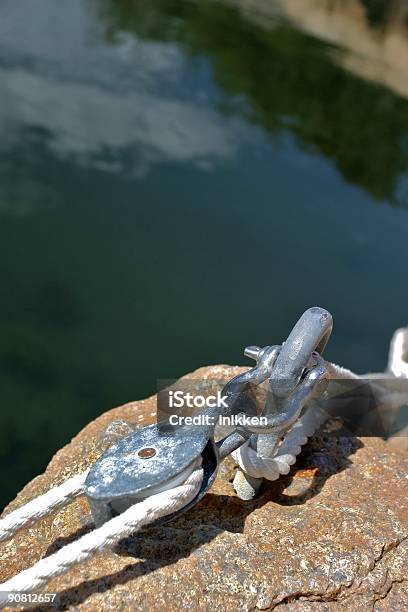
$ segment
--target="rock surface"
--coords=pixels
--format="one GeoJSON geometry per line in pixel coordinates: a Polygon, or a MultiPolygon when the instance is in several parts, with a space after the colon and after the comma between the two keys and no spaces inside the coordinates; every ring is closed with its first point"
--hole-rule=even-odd
{"type": "MultiPolygon", "coordinates": [[[[94,610],[267,610],[285,606],[289,610],[406,610],[408,599],[408,476],[408,455],[391,450],[380,440],[351,437],[344,432],[330,433],[337,425],[329,424],[310,441],[289,475],[265,486],[258,500],[244,503],[235,496],[232,486],[234,463],[229,459],[223,463],[215,485],[199,505],[173,522],[122,541],[114,551],[98,556],[50,582],[46,591],[60,593],[59,609],[94,610]]],[[[6,510],[10,511],[88,467],[119,435],[127,434],[127,426],[143,426],[155,420],[156,398],[152,397],[108,411],[87,426],[65,447],[54,456],[45,473],[28,484],[6,510]],[[118,424],[109,425],[116,420],[123,420],[118,424]]],[[[80,498],[65,509],[25,530],[9,541],[0,545],[0,581],[5,580],[90,529],[90,514],[85,499],[80,498]]],[[[200,368],[190,376],[202,381],[229,378],[243,369],[226,366],[200,368]]]]}

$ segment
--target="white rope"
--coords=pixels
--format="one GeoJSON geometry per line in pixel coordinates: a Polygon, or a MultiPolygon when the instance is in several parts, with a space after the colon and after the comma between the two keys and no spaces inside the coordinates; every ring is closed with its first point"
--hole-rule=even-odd
{"type": "Polygon", "coordinates": [[[233,458],[234,458],[243,472],[248,475],[257,478],[265,478],[272,481],[277,479],[283,474],[287,474],[290,470],[290,466],[294,464],[302,446],[306,443],[308,439],[316,430],[328,417],[327,413],[318,407],[313,405],[298,420],[285,437],[275,455],[271,458],[263,458],[258,455],[256,451],[249,446],[249,440],[243,445],[232,453],[233,458]]]}
{"type": "Polygon", "coordinates": [[[361,377],[348,369],[330,362],[324,361],[324,366],[326,367],[329,378],[335,380],[340,380],[351,379],[355,380],[361,377]]]}
{"type": "Polygon", "coordinates": [[[99,528],[94,530],[62,548],[51,556],[42,559],[32,567],[23,571],[0,586],[0,605],[7,602],[7,592],[19,592],[32,591],[41,587],[49,580],[65,572],[73,566],[84,561],[94,554],[99,553],[111,547],[121,539],[139,530],[144,526],[162,517],[172,513],[182,508],[195,498],[201,485],[203,475],[200,457],[197,461],[195,468],[183,484],[166,491],[158,493],[132,506],[127,510],[105,523],[99,528]]]}
{"type": "Polygon", "coordinates": [[[21,529],[30,525],[65,505],[79,495],[83,494],[83,485],[89,470],[83,472],[70,478],[60,485],[51,489],[44,494],[34,499],[25,505],[10,513],[0,520],[0,542],[9,538],[21,529]]]}
{"type": "MultiPolygon", "coordinates": [[[[261,457],[250,445],[250,440],[231,454],[244,474],[256,478],[264,478],[272,481],[277,479],[282,475],[288,474],[291,466],[295,463],[297,456],[308,439],[328,417],[328,414],[315,405],[311,405],[305,412],[286,435],[277,451],[273,457],[261,457]]],[[[328,377],[335,380],[358,379],[358,375],[347,369],[325,360],[324,364],[327,370],[328,377]]]]}
{"type": "Polygon", "coordinates": [[[408,378],[408,328],[400,328],[395,331],[392,338],[390,346],[388,365],[388,369],[394,376],[402,378],[408,378]]]}

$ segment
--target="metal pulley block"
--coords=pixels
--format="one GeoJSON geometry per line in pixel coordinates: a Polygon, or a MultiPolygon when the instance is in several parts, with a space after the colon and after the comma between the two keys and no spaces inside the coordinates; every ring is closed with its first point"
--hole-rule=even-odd
{"type": "Polygon", "coordinates": [[[227,397],[227,408],[218,406],[203,412],[215,423],[207,426],[188,426],[170,427],[164,422],[145,427],[130,434],[118,441],[101,456],[92,467],[86,479],[84,489],[96,526],[100,525],[131,506],[149,496],[171,488],[183,482],[188,476],[197,458],[201,456],[204,475],[200,489],[197,495],[183,510],[165,517],[161,522],[169,520],[197,503],[212,485],[215,479],[220,461],[226,456],[245,442],[252,433],[239,429],[215,444],[213,437],[217,418],[221,413],[231,414],[247,386],[251,383],[259,384],[269,378],[279,347],[265,347],[256,367],[233,379],[224,387],[223,395],[227,397]]]}
{"type": "MultiPolygon", "coordinates": [[[[183,511],[198,502],[214,482],[217,473],[219,462],[218,450],[212,438],[212,428],[196,428],[183,427],[166,431],[162,424],[155,424],[136,431],[120,440],[104,453],[92,467],[85,481],[85,491],[95,523],[98,526],[145,498],[183,483],[192,470],[197,458],[201,455],[204,475],[200,489],[196,497],[183,511]]],[[[165,519],[172,519],[178,513],[174,513],[165,519]]]]}

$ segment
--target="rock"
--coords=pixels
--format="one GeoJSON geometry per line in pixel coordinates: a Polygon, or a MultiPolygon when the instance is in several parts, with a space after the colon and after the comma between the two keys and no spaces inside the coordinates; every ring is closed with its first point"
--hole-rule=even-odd
{"type": "Polygon", "coordinates": [[[395,451],[408,452],[408,425],[402,429],[395,435],[390,437],[387,441],[388,445],[395,451]]]}
{"type": "MultiPolygon", "coordinates": [[[[287,610],[404,610],[408,599],[408,501],[407,454],[392,451],[382,440],[351,437],[334,421],[320,431],[307,445],[289,475],[265,486],[257,500],[245,503],[236,497],[231,484],[235,466],[229,458],[222,465],[214,487],[194,509],[162,527],[148,530],[120,542],[114,551],[96,557],[48,583],[46,591],[60,593],[60,608],[83,610],[269,610],[286,605],[287,610]]],[[[85,427],[72,441],[55,455],[45,473],[28,484],[5,511],[11,511],[88,466],[119,436],[125,434],[130,426],[143,426],[155,420],[156,398],[152,397],[110,410],[85,427]]],[[[89,530],[91,521],[86,499],[80,498],[61,511],[26,530],[0,546],[0,580],[5,580],[89,530]]],[[[227,366],[214,366],[197,370],[192,375],[198,382],[227,379],[243,370],[227,366]]]]}

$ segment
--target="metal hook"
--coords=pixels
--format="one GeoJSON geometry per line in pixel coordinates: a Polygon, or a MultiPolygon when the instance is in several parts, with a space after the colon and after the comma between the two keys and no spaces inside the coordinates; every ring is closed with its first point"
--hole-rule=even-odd
{"type": "MultiPolygon", "coordinates": [[[[302,407],[307,402],[307,397],[300,402],[298,396],[290,398],[309,362],[313,353],[322,353],[329,339],[332,330],[333,322],[331,314],[326,310],[316,306],[306,310],[297,322],[282,347],[276,359],[272,373],[269,379],[269,393],[267,397],[264,413],[268,420],[264,428],[255,429],[249,444],[264,458],[272,457],[280,436],[291,424],[291,414],[300,414],[302,407]]],[[[234,481],[235,488],[241,497],[245,499],[250,499],[254,497],[261,485],[262,479],[253,478],[238,472],[234,481]]],[[[248,347],[245,351],[246,355],[257,360],[261,354],[261,350],[256,347],[248,347]]]]}

